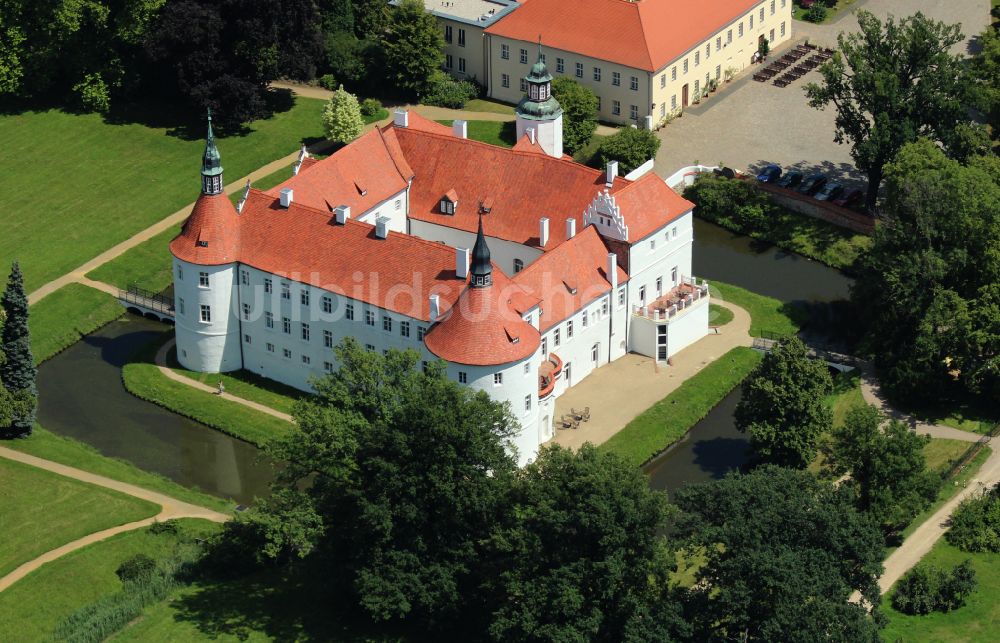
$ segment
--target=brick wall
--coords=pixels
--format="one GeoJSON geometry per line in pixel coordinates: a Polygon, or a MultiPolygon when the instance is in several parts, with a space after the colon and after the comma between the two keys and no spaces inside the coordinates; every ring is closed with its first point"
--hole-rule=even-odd
{"type": "MultiPolygon", "coordinates": [[[[769,193],[773,202],[795,212],[826,221],[832,224],[864,234],[872,234],[874,230],[874,218],[866,214],[838,206],[828,202],[819,201],[808,195],[767,183],[756,183],[760,188],[769,193]]],[[[749,177],[745,180],[755,181],[754,177],[749,177]]]]}

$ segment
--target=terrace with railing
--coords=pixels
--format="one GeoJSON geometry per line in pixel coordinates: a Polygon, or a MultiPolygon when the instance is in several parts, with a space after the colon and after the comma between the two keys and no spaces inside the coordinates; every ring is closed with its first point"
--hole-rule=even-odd
{"type": "Polygon", "coordinates": [[[703,280],[700,285],[694,278],[684,278],[680,284],[645,306],[634,306],[632,314],[656,321],[667,321],[691,307],[701,300],[707,298],[709,293],[708,282],[703,280]]]}
{"type": "Polygon", "coordinates": [[[539,391],[538,395],[540,402],[551,396],[554,392],[556,380],[561,376],[563,365],[562,361],[555,353],[549,353],[548,357],[539,365],[539,391]]]}

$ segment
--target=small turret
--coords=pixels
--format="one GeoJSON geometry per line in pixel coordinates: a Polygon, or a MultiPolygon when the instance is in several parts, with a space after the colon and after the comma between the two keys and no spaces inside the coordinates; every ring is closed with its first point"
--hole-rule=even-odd
{"type": "Polygon", "coordinates": [[[548,155],[558,158],[563,157],[562,132],[562,107],[551,92],[552,77],[547,70],[541,49],[541,42],[539,39],[538,59],[524,78],[527,88],[526,93],[516,108],[516,129],[518,141],[530,130],[534,130],[534,137],[548,155]]]}
{"type": "Polygon", "coordinates": [[[202,193],[206,195],[214,195],[223,193],[223,168],[221,164],[221,157],[216,146],[212,125],[211,111],[209,108],[207,119],[207,133],[206,142],[201,173],[202,177],[202,193]]]}
{"type": "Polygon", "coordinates": [[[477,237],[472,252],[471,287],[476,288],[483,288],[492,286],[492,268],[490,252],[485,240],[483,229],[482,217],[480,215],[477,237]]]}

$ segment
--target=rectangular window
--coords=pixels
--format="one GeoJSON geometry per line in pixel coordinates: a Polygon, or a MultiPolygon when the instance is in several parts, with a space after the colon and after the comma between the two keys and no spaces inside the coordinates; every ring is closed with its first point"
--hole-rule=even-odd
{"type": "Polygon", "coordinates": [[[656,282],[656,291],[658,295],[662,294],[662,277],[657,277],[656,282]]]}
{"type": "Polygon", "coordinates": [[[565,69],[565,62],[563,58],[557,56],[556,63],[556,69],[557,73],[564,73],[565,69]]]}
{"type": "Polygon", "coordinates": [[[774,29],[771,29],[769,33],[769,43],[774,41],[775,32],[774,29]]]}
{"type": "Polygon", "coordinates": [[[465,58],[461,57],[459,57],[458,62],[458,68],[460,73],[465,73],[466,69],[466,62],[465,58]]]}
{"type": "Polygon", "coordinates": [[[744,27],[742,22],[738,24],[738,37],[743,37],[744,31],[744,27]]]}
{"type": "Polygon", "coordinates": [[[248,271],[244,270],[241,270],[241,284],[244,285],[249,285],[249,275],[248,271]]]}
{"type": "Polygon", "coordinates": [[[633,120],[638,120],[639,117],[638,106],[634,105],[630,105],[630,118],[633,120]]]}
{"type": "Polygon", "coordinates": [[[286,317],[282,317],[282,325],[283,323],[282,329],[285,334],[291,334],[291,322],[290,318],[286,317]]]}
{"type": "Polygon", "coordinates": [[[529,394],[525,396],[525,411],[526,413],[531,411],[532,403],[532,399],[530,394],[529,394]]]}
{"type": "Polygon", "coordinates": [[[266,350],[271,353],[275,352],[275,345],[272,343],[266,343],[266,350]]]}
{"type": "MultiPolygon", "coordinates": [[[[759,19],[761,23],[764,21],[764,11],[765,11],[763,7],[761,7],[759,11],[759,19]]],[[[772,6],[773,4],[773,0],[772,1],[772,6]]]]}
{"type": "Polygon", "coordinates": [[[301,305],[306,306],[310,306],[310,292],[307,290],[300,290],[300,301],[301,305]]]}
{"type": "Polygon", "coordinates": [[[265,293],[271,293],[273,289],[272,288],[272,280],[269,278],[265,278],[264,281],[264,289],[265,293]]]}
{"type": "Polygon", "coordinates": [[[200,307],[200,319],[202,322],[211,323],[211,310],[209,305],[202,304],[200,307]]]}
{"type": "Polygon", "coordinates": [[[696,79],[694,82],[694,94],[696,97],[700,95],[700,85],[699,80],[696,79]]]}
{"type": "Polygon", "coordinates": [[[503,73],[501,76],[501,81],[502,87],[507,88],[509,88],[510,84],[510,78],[509,74],[503,73]]]}
{"type": "Polygon", "coordinates": [[[281,283],[281,299],[291,300],[290,291],[290,285],[286,283],[281,283]]]}
{"type": "Polygon", "coordinates": [[[676,266],[672,268],[671,273],[671,280],[672,284],[676,286],[678,282],[677,266],[676,268],[676,266]]]}
{"type": "Polygon", "coordinates": [[[250,305],[246,303],[242,303],[242,308],[243,320],[248,322],[250,314],[250,305]]]}
{"type": "Polygon", "coordinates": [[[654,239],[650,239],[650,251],[655,250],[656,240],[654,239]]]}
{"type": "Polygon", "coordinates": [[[715,71],[715,76],[716,80],[719,80],[721,76],[721,65],[717,65],[715,71]]]}
{"type": "Polygon", "coordinates": [[[391,332],[392,330],[392,321],[391,317],[387,316],[383,316],[382,321],[382,327],[384,331],[391,332]]]}
{"type": "Polygon", "coordinates": [[[612,100],[612,113],[615,115],[619,115],[621,111],[621,108],[620,101],[616,100],[612,100]]]}
{"type": "Polygon", "coordinates": [[[466,384],[467,382],[467,373],[464,371],[459,371],[458,376],[458,382],[462,384],[466,384]]]}
{"type": "Polygon", "coordinates": [[[527,81],[523,78],[521,78],[519,84],[519,88],[522,93],[526,93],[527,91],[527,81]]]}
{"type": "Polygon", "coordinates": [[[402,337],[410,337],[410,321],[400,321],[400,333],[402,337]]]}
{"type": "Polygon", "coordinates": [[[365,321],[366,325],[373,326],[375,325],[375,317],[374,312],[370,310],[365,310],[365,321]]]}
{"type": "Polygon", "coordinates": [[[601,98],[600,96],[596,96],[597,100],[597,111],[600,112],[601,110],[601,104],[602,106],[601,98]]]}
{"type": "Polygon", "coordinates": [[[706,43],[705,50],[705,57],[706,59],[710,58],[711,54],[711,45],[710,43],[706,43]]]}
{"type": "Polygon", "coordinates": [[[677,77],[677,67],[673,66],[671,70],[671,79],[672,81],[676,81],[677,77]]]}
{"type": "Polygon", "coordinates": [[[609,309],[609,298],[605,297],[602,301],[601,308],[602,315],[607,316],[609,309]]]}
{"type": "Polygon", "coordinates": [[[209,288],[209,274],[206,272],[199,272],[199,287],[205,288],[209,288]]]}
{"type": "Polygon", "coordinates": [[[612,85],[615,86],[620,86],[621,82],[621,76],[620,72],[613,72],[612,75],[612,85]]]}
{"type": "Polygon", "coordinates": [[[671,99],[671,109],[672,111],[677,109],[677,96],[672,94],[671,99]]]}
{"type": "Polygon", "coordinates": [[[780,36],[783,37],[785,36],[785,22],[780,23],[780,36]]]}
{"type": "Polygon", "coordinates": [[[394,207],[397,212],[401,209],[401,201],[400,199],[396,199],[394,203],[394,207]]]}
{"type": "Polygon", "coordinates": [[[638,298],[639,298],[640,305],[645,305],[646,301],[646,289],[645,284],[639,288],[638,298]]]}
{"type": "Polygon", "coordinates": [[[786,0],[781,0],[781,6],[783,9],[786,5],[786,0]]]}
{"type": "Polygon", "coordinates": [[[301,339],[305,341],[309,341],[311,333],[310,331],[310,327],[308,323],[301,323],[301,339]]]}
{"type": "Polygon", "coordinates": [[[775,3],[776,5],[775,0],[771,0],[770,5],[770,14],[773,16],[776,10],[775,3]]]}
{"type": "Polygon", "coordinates": [[[666,104],[661,102],[660,107],[660,117],[663,118],[665,117],[666,109],[666,104]]]}
{"type": "Polygon", "coordinates": [[[274,318],[272,312],[265,312],[265,326],[269,329],[273,329],[274,325],[274,318]]]}
{"type": "Polygon", "coordinates": [[[322,303],[322,309],[324,313],[332,313],[332,298],[329,296],[323,296],[321,301],[322,303]]]}
{"type": "Polygon", "coordinates": [[[495,373],[494,376],[494,386],[498,386],[502,385],[503,381],[503,373],[495,373]]]}
{"type": "Polygon", "coordinates": [[[333,348],[333,333],[329,330],[323,330],[323,342],[325,348],[333,348]]]}
{"type": "Polygon", "coordinates": [[[520,48],[520,63],[523,64],[527,64],[528,60],[528,54],[527,50],[522,48],[521,50],[520,48]]]}
{"type": "Polygon", "coordinates": [[[465,38],[466,34],[465,30],[459,27],[458,34],[458,44],[460,47],[464,47],[466,42],[465,38]]]}
{"type": "Polygon", "coordinates": [[[531,366],[530,362],[525,362],[523,368],[524,374],[529,376],[530,372],[530,368],[531,366]]]}
{"type": "Polygon", "coordinates": [[[252,339],[250,335],[249,334],[245,334],[244,337],[244,341],[246,344],[250,344],[252,343],[252,339]]]}
{"type": "Polygon", "coordinates": [[[426,327],[418,326],[417,331],[417,337],[418,341],[423,341],[425,335],[427,330],[426,327]]]}
{"type": "Polygon", "coordinates": [[[700,63],[700,52],[695,50],[694,55],[694,66],[696,66],[697,67],[700,63]]]}
{"type": "Polygon", "coordinates": [[[541,338],[541,352],[544,357],[548,357],[548,341],[546,337],[541,338]]]}
{"type": "Polygon", "coordinates": [[[720,36],[716,38],[716,44],[715,49],[717,53],[721,48],[722,44],[722,40],[721,36],[720,36]]]}
{"type": "Polygon", "coordinates": [[[505,44],[501,44],[501,58],[505,60],[509,59],[510,56],[509,45],[505,44]]]}
{"type": "Polygon", "coordinates": [[[559,347],[561,343],[560,330],[559,328],[556,328],[553,333],[553,343],[555,347],[559,347]]]}
{"type": "Polygon", "coordinates": [[[583,63],[577,62],[575,65],[575,76],[579,78],[583,78],[584,67],[583,63]]]}
{"type": "Polygon", "coordinates": [[[303,354],[301,357],[301,360],[303,364],[308,365],[311,363],[311,358],[307,355],[303,354]]]}
{"type": "Polygon", "coordinates": [[[688,59],[683,60],[683,73],[688,73],[689,68],[688,59]]]}
{"type": "Polygon", "coordinates": [[[292,355],[292,351],[290,349],[284,348],[283,351],[283,357],[287,359],[291,359],[292,355]]]}
{"type": "Polygon", "coordinates": [[[583,328],[587,328],[588,324],[588,313],[586,310],[582,311],[581,320],[581,324],[583,328]]]}
{"type": "Polygon", "coordinates": [[[332,362],[324,361],[323,366],[325,372],[329,373],[333,372],[333,366],[332,362]]]}
{"type": "Polygon", "coordinates": [[[444,39],[446,43],[451,43],[453,40],[453,27],[450,25],[445,25],[444,39]]]}
{"type": "Polygon", "coordinates": [[[370,344],[366,344],[366,350],[370,352],[375,352],[375,346],[370,344]]]}
{"type": "Polygon", "coordinates": [[[675,225],[672,229],[672,237],[675,238],[678,236],[678,227],[676,226],[675,225]]]}
{"type": "Polygon", "coordinates": [[[601,68],[599,67],[594,67],[593,70],[593,75],[594,81],[599,82],[600,82],[601,78],[601,68]]]}
{"type": "Polygon", "coordinates": [[[446,54],[446,56],[445,65],[447,69],[453,69],[453,56],[450,54],[446,54]]]}
{"type": "Polygon", "coordinates": [[[179,265],[177,269],[178,280],[179,280],[183,281],[183,268],[179,265]]]}
{"type": "Polygon", "coordinates": [[[749,29],[752,30],[753,28],[754,22],[754,18],[753,14],[749,14],[749,29]]]}
{"type": "Polygon", "coordinates": [[[568,320],[566,327],[566,335],[567,339],[572,339],[574,331],[573,326],[573,320],[568,320]]]}
{"type": "Polygon", "coordinates": [[[352,303],[348,303],[345,307],[345,318],[348,320],[354,320],[354,307],[352,303]]]}
{"type": "Polygon", "coordinates": [[[626,291],[625,287],[620,287],[618,291],[618,307],[620,308],[624,306],[626,301],[626,291]]]}
{"type": "Polygon", "coordinates": [[[178,303],[177,301],[178,308],[178,312],[181,316],[185,314],[185,310],[184,301],[182,298],[178,298],[178,303]]]}
{"type": "Polygon", "coordinates": [[[630,81],[630,89],[633,91],[638,91],[639,87],[639,79],[635,76],[631,76],[630,81]]]}
{"type": "Polygon", "coordinates": [[[732,41],[732,31],[730,28],[727,32],[727,44],[730,44],[732,41]]]}
{"type": "Polygon", "coordinates": [[[666,75],[665,73],[660,76],[660,87],[661,89],[665,88],[666,82],[666,75]]]}

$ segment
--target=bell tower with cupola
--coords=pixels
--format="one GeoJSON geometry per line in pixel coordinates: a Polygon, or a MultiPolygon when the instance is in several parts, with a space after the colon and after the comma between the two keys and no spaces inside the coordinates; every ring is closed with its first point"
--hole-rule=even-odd
{"type": "Polygon", "coordinates": [[[524,77],[526,84],[526,94],[516,108],[516,133],[519,141],[530,128],[534,130],[535,139],[547,154],[556,158],[563,158],[562,109],[558,101],[552,96],[551,89],[552,77],[547,70],[541,48],[541,42],[539,38],[538,60],[531,68],[528,75],[524,77]]]}
{"type": "Polygon", "coordinates": [[[208,122],[206,144],[203,156],[201,173],[202,179],[202,194],[211,195],[221,194],[224,190],[223,179],[223,169],[219,152],[216,146],[212,125],[211,111],[209,108],[207,118],[208,122]]]}

